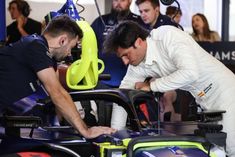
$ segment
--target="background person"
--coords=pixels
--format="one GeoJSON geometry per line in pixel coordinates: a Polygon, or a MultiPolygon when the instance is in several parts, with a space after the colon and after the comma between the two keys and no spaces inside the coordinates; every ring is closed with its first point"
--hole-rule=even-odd
{"type": "Polygon", "coordinates": [[[36,21],[31,18],[28,17],[30,13],[31,10],[29,5],[26,1],[22,0],[12,0],[9,4],[9,5],[8,9],[12,19],[16,21],[13,22],[7,26],[7,37],[6,44],[12,43],[17,41],[23,36],[29,35],[34,33],[41,34],[41,32],[42,26],[40,22],[36,21]]]}
{"type": "MultiPolygon", "coordinates": [[[[233,96],[235,92],[235,75],[223,64],[199,46],[188,33],[171,26],[162,26],[151,31],[150,33],[135,23],[130,21],[128,22],[124,22],[118,25],[107,38],[104,43],[106,52],[114,52],[122,59],[125,64],[129,64],[127,72],[119,88],[137,89],[146,91],[161,92],[165,92],[171,90],[180,89],[188,91],[195,97],[197,103],[200,104],[203,109],[210,110],[225,110],[221,123],[223,126],[223,131],[227,133],[226,148],[229,157],[235,157],[235,124],[234,126],[235,116],[234,114],[235,110],[235,97],[233,96]],[[150,82],[143,82],[148,76],[155,79],[150,82]]],[[[126,113],[119,113],[119,117],[123,117],[126,113]]]]}
{"type": "Polygon", "coordinates": [[[143,23],[140,17],[130,11],[131,0],[112,0],[112,8],[110,13],[101,16],[96,18],[91,25],[96,35],[97,41],[98,42],[99,58],[104,61],[105,67],[104,71],[103,73],[112,75],[111,76],[111,80],[103,81],[101,81],[103,85],[105,85],[108,87],[118,87],[126,72],[127,68],[127,66],[123,64],[123,63],[120,58],[113,54],[108,54],[103,51],[103,42],[108,33],[119,23],[124,20],[130,20],[135,21],[140,24],[143,23]]]}
{"type": "Polygon", "coordinates": [[[52,101],[58,111],[80,134],[87,138],[93,138],[103,134],[110,134],[116,130],[106,127],[94,127],[88,128],[81,118],[79,113],[76,108],[75,105],[67,91],[63,88],[58,79],[56,74],[57,62],[63,60],[66,56],[71,55],[71,49],[77,45],[79,41],[83,36],[82,30],[79,27],[76,22],[65,15],[53,18],[44,31],[41,36],[36,34],[29,36],[27,36],[9,46],[6,46],[0,49],[0,112],[3,114],[10,110],[15,102],[34,93],[42,85],[44,86],[52,101]]]}
{"type": "Polygon", "coordinates": [[[160,5],[159,0],[136,0],[135,4],[138,6],[141,18],[146,25],[147,23],[147,29],[152,30],[153,28],[157,28],[163,25],[172,25],[178,27],[178,25],[174,22],[167,16],[160,13],[160,5]]]}
{"type": "Polygon", "coordinates": [[[175,22],[179,24],[182,16],[182,12],[181,9],[175,6],[168,6],[166,9],[166,13],[165,14],[175,21],[175,22]]]}
{"type": "Polygon", "coordinates": [[[205,15],[201,14],[202,13],[198,13],[192,16],[192,26],[193,30],[192,37],[197,41],[205,41],[210,42],[221,41],[219,34],[215,31],[210,30],[209,24],[207,19],[206,19],[205,15]]]}

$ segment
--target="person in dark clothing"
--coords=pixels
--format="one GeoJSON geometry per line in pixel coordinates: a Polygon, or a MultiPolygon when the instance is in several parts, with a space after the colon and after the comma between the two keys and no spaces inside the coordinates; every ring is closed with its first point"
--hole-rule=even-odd
{"type": "Polygon", "coordinates": [[[166,13],[164,13],[176,22],[176,23],[180,23],[181,18],[182,16],[182,12],[180,8],[173,6],[168,6],[166,9],[166,13]]]}
{"type": "Polygon", "coordinates": [[[42,27],[41,23],[33,19],[28,17],[30,13],[30,9],[31,10],[29,5],[26,1],[22,0],[12,0],[9,4],[8,10],[9,10],[11,17],[15,21],[11,23],[11,24],[7,26],[7,40],[6,44],[9,44],[17,41],[23,36],[34,34],[34,33],[41,34],[41,31],[42,27]]]}
{"type": "Polygon", "coordinates": [[[11,109],[15,102],[23,98],[36,92],[39,86],[43,86],[59,113],[82,135],[87,138],[93,138],[103,134],[110,134],[116,130],[106,127],[94,127],[88,128],[81,118],[79,113],[76,108],[75,105],[67,91],[61,85],[56,74],[56,62],[62,60],[71,54],[71,49],[77,45],[83,36],[83,32],[79,27],[76,22],[66,15],[62,15],[52,19],[42,34],[42,36],[36,34],[24,37],[18,41],[0,49],[0,110],[2,115],[6,111],[11,109]]]}
{"type": "Polygon", "coordinates": [[[103,85],[104,84],[110,87],[117,87],[121,84],[120,83],[126,72],[127,68],[123,63],[116,55],[112,54],[105,54],[105,52],[103,52],[103,42],[106,36],[120,21],[129,20],[134,21],[140,24],[144,24],[139,16],[131,12],[129,8],[131,3],[131,0],[113,0],[112,3],[112,7],[111,12],[95,19],[91,25],[96,35],[97,40],[98,44],[99,58],[103,60],[105,65],[105,69],[103,73],[112,75],[111,76],[111,80],[105,81],[101,81],[103,85]]]}
{"type": "Polygon", "coordinates": [[[159,0],[136,0],[136,2],[135,2],[139,9],[140,15],[145,24],[147,24],[147,27],[145,27],[146,29],[151,30],[154,28],[157,28],[163,25],[171,25],[177,27],[178,27],[178,24],[173,21],[168,16],[160,14],[160,5],[159,0]]]}

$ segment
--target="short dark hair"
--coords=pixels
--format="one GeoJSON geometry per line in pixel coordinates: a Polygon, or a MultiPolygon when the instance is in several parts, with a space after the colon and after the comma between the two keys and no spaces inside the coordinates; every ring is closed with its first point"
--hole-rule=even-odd
{"type": "Polygon", "coordinates": [[[131,21],[123,21],[115,27],[113,31],[107,36],[104,42],[104,52],[108,53],[112,53],[116,51],[119,47],[124,48],[128,48],[134,45],[135,42],[138,37],[139,37],[144,40],[149,36],[149,31],[140,26],[138,23],[131,21]]]}
{"type": "Polygon", "coordinates": [[[22,0],[11,0],[13,1],[9,2],[9,5],[8,10],[10,10],[11,5],[15,3],[17,7],[17,9],[20,10],[18,11],[24,15],[22,16],[28,17],[30,13],[31,9],[29,5],[26,1],[22,0]]]}
{"type": "Polygon", "coordinates": [[[180,15],[182,15],[182,13],[181,9],[175,6],[168,6],[166,9],[166,15],[175,15],[176,13],[180,15]]]}
{"type": "Polygon", "coordinates": [[[57,16],[55,17],[50,21],[42,34],[48,34],[53,37],[56,37],[62,34],[62,33],[66,33],[68,34],[70,38],[75,38],[77,36],[81,39],[83,37],[83,33],[81,29],[75,21],[67,15],[65,14],[63,15],[57,16]]]}
{"type": "Polygon", "coordinates": [[[146,2],[144,1],[149,1],[155,9],[155,7],[158,7],[160,6],[159,0],[136,0],[135,4],[138,6],[142,3],[146,2]]]}

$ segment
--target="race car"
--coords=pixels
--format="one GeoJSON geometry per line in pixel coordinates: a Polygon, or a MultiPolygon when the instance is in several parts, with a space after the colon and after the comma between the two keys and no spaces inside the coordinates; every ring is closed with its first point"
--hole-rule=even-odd
{"type": "MultiPolygon", "coordinates": [[[[224,133],[219,130],[208,128],[213,124],[207,125],[201,122],[189,122],[167,123],[159,121],[159,106],[154,94],[152,93],[137,90],[119,89],[111,89],[107,90],[99,90],[79,91],[71,92],[70,94],[74,102],[78,104],[78,102],[83,105],[78,107],[78,110],[83,112],[83,119],[89,126],[96,125],[103,125],[110,126],[111,108],[113,103],[117,104],[125,109],[128,114],[128,118],[125,129],[117,131],[114,135],[103,135],[94,139],[85,139],[69,125],[65,122],[60,126],[53,124],[51,119],[57,116],[53,114],[53,104],[49,98],[42,99],[28,98],[36,102],[32,109],[42,112],[36,116],[29,115],[25,116],[5,116],[1,117],[0,155],[3,156],[55,156],[77,156],[88,157],[92,156],[103,157],[110,157],[125,156],[130,157],[175,156],[201,156],[210,156],[214,157],[218,156],[218,152],[223,152],[222,147],[225,142],[224,133]],[[210,139],[203,137],[199,137],[193,133],[199,129],[205,131],[209,131],[210,139]],[[97,108],[91,107],[95,104],[97,108]],[[217,141],[218,145],[213,144],[217,141]]],[[[27,111],[26,113],[36,113],[27,111]]]]}
{"type": "Polygon", "coordinates": [[[82,51],[81,58],[70,65],[63,77],[66,87],[75,90],[70,94],[86,124],[90,126],[98,125],[111,126],[110,121],[112,114],[112,106],[114,103],[124,108],[128,115],[126,126],[123,130],[119,130],[115,134],[109,135],[103,135],[94,139],[87,139],[83,137],[65,121],[59,121],[56,114],[54,105],[42,89],[31,95],[16,102],[11,109],[20,116],[9,116],[5,115],[0,118],[0,156],[39,157],[48,157],[53,156],[60,157],[67,157],[71,156],[75,157],[122,157],[149,157],[158,156],[165,157],[178,156],[203,157],[209,156],[214,157],[225,156],[223,149],[225,146],[226,133],[221,132],[221,125],[206,124],[202,121],[220,120],[222,112],[219,112],[219,117],[217,112],[209,113],[199,113],[200,122],[182,122],[174,123],[160,122],[159,117],[159,106],[157,98],[154,93],[136,90],[124,89],[89,90],[97,85],[98,75],[102,72],[104,64],[97,57],[97,48],[94,33],[86,21],[80,21],[73,3],[71,0],[67,0],[64,6],[57,12],[51,12],[51,15],[56,15],[67,13],[75,19],[84,32],[84,36],[82,42],[82,51]],[[98,68],[98,63],[101,64],[101,69],[98,68]],[[77,91],[79,90],[87,90],[87,91],[77,91]]]}

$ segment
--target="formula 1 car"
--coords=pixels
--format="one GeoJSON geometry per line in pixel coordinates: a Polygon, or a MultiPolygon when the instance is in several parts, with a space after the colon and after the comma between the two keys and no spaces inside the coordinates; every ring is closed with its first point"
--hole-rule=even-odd
{"type": "MultiPolygon", "coordinates": [[[[19,116],[9,116],[5,115],[0,118],[0,156],[7,157],[11,156],[28,157],[48,157],[52,156],[61,157],[119,157],[123,156],[132,157],[155,157],[159,156],[164,157],[179,156],[202,157],[219,157],[218,152],[224,156],[220,147],[225,147],[226,134],[221,132],[222,126],[213,124],[202,123],[208,121],[221,120],[221,112],[200,113],[199,118],[200,122],[191,122],[163,123],[159,121],[159,106],[154,94],[136,90],[120,89],[98,90],[80,91],[70,92],[71,97],[77,106],[84,120],[88,126],[101,125],[110,126],[110,120],[112,116],[112,107],[113,103],[123,107],[128,114],[128,118],[125,129],[117,131],[114,135],[103,135],[94,139],[87,139],[83,137],[66,122],[59,123],[55,112],[54,105],[42,90],[37,90],[40,94],[35,93],[16,102],[12,109],[19,116]]],[[[84,32],[84,36],[82,40],[82,51],[81,58],[72,64],[66,73],[66,83],[70,89],[79,90],[84,90],[94,88],[97,84],[98,76],[103,70],[103,63],[97,57],[97,46],[94,33],[86,21],[79,21],[77,13],[72,0],[67,0],[66,4],[57,12],[51,12],[49,17],[60,14],[69,13],[69,16],[77,20],[77,24],[81,27],[84,32]],[[102,66],[98,70],[98,62],[102,66]]]]}
{"type": "Polygon", "coordinates": [[[89,157],[93,156],[102,157],[110,157],[125,156],[129,157],[176,156],[198,156],[202,157],[210,156],[214,157],[218,156],[218,152],[224,152],[216,145],[225,146],[225,135],[217,125],[212,124],[208,125],[201,122],[190,122],[164,123],[160,122],[158,116],[159,113],[158,104],[154,94],[136,90],[118,89],[111,89],[109,90],[98,90],[71,92],[70,94],[74,101],[82,104],[83,108],[78,110],[82,111],[84,121],[89,125],[103,125],[110,126],[111,109],[113,102],[124,108],[128,114],[128,118],[125,130],[120,130],[111,135],[103,135],[94,139],[86,139],[65,122],[64,125],[60,125],[52,124],[52,119],[55,119],[55,113],[53,116],[53,103],[47,98],[37,100],[35,96],[28,97],[28,102],[35,103],[31,107],[31,111],[36,110],[37,112],[24,111],[29,115],[15,116],[2,116],[0,122],[1,126],[0,133],[0,156],[45,156],[76,156],[89,157]],[[97,105],[97,110],[92,107],[92,101],[97,105]],[[31,113],[39,113],[40,110],[41,114],[33,115],[31,113]],[[194,135],[199,131],[201,134],[194,135]],[[208,136],[199,136],[203,134],[208,136]]]}

